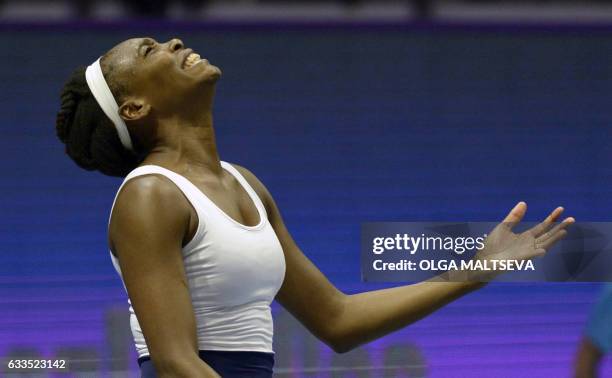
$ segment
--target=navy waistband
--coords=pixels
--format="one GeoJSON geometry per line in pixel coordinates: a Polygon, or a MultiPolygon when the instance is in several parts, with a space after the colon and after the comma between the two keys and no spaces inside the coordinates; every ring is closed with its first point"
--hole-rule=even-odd
{"type": "MultiPolygon", "coordinates": [[[[274,361],[274,353],[255,351],[229,351],[207,350],[199,350],[199,357],[205,361],[212,356],[218,357],[239,358],[245,360],[245,359],[258,358],[263,359],[266,361],[270,361],[273,365],[274,361]]],[[[146,355],[138,358],[138,365],[141,366],[143,362],[151,360],[150,356],[146,355]]]]}

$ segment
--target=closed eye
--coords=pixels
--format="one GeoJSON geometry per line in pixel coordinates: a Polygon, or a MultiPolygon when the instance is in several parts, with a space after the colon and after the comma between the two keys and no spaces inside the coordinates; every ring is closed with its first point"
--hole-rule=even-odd
{"type": "Polygon", "coordinates": [[[151,46],[147,46],[145,50],[145,54],[144,52],[145,58],[153,49],[153,47],[151,46]]]}

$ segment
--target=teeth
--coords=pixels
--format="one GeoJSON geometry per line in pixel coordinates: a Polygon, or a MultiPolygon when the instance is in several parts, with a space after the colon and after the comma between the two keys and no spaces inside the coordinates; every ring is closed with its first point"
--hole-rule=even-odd
{"type": "Polygon", "coordinates": [[[185,62],[185,68],[188,68],[192,66],[201,60],[200,55],[196,53],[190,53],[187,58],[185,62]]]}

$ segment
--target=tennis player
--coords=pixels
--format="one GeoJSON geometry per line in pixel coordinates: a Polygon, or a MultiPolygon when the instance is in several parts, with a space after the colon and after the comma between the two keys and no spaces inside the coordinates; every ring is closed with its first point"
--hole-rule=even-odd
{"type": "MultiPolygon", "coordinates": [[[[143,377],[271,377],[274,363],[273,330],[270,303],[275,299],[299,320],[307,329],[337,352],[344,352],[413,323],[454,300],[485,285],[481,276],[459,282],[442,282],[438,279],[410,285],[349,295],[342,293],[317,269],[294,242],[271,195],[262,182],[246,168],[221,160],[216,146],[212,112],[215,87],[222,74],[220,69],[175,39],[160,43],[151,38],[133,38],[118,44],[86,68],[77,69],[66,83],[61,95],[61,108],[57,115],[56,130],[70,157],[82,168],[124,178],[111,210],[108,231],[110,257],[125,287],[130,302],[131,328],[143,377]]],[[[477,258],[487,259],[500,254],[525,261],[543,254],[564,235],[573,218],[567,218],[555,225],[563,209],[557,208],[537,226],[523,233],[515,234],[511,227],[522,219],[527,205],[521,201],[491,233],[477,258]]]]}

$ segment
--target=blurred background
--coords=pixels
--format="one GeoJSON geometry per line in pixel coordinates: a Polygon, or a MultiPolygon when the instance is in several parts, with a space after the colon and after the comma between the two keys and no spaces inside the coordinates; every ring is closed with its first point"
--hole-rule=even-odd
{"type": "Polygon", "coordinates": [[[20,20],[52,21],[77,19],[98,20],[109,20],[141,18],[164,18],[176,20],[220,20],[247,21],[267,19],[320,21],[324,20],[345,21],[355,20],[378,21],[444,20],[451,21],[479,20],[484,21],[534,21],[609,22],[612,18],[612,1],[608,0],[456,0],[315,0],[311,1],[297,0],[115,0],[1,0],[0,5],[0,19],[9,21],[20,20]]]}
{"type": "MultiPolygon", "coordinates": [[[[612,147],[610,142],[612,71],[612,1],[163,1],[78,1],[0,0],[0,113],[2,121],[0,203],[0,376],[23,376],[5,369],[10,358],[66,358],[71,372],[36,375],[55,377],[138,377],[124,288],[112,265],[106,243],[106,227],[111,204],[121,180],[81,170],[65,155],[54,129],[61,87],[73,68],[90,63],[121,40],[136,36],[150,36],[162,41],[176,36],[224,71],[217,87],[215,126],[222,159],[249,167],[271,190],[297,243],[330,280],[348,294],[387,286],[361,282],[359,265],[359,224],[368,221],[497,221],[520,199],[530,204],[526,220],[538,220],[559,204],[580,221],[610,221],[612,209],[612,147]]],[[[277,377],[571,377],[577,348],[592,307],[602,289],[601,283],[512,284],[493,284],[463,298],[410,327],[344,355],[337,355],[310,335],[288,314],[274,303],[277,377]]],[[[612,376],[612,363],[608,357],[601,366],[601,377],[612,376]]]]}

